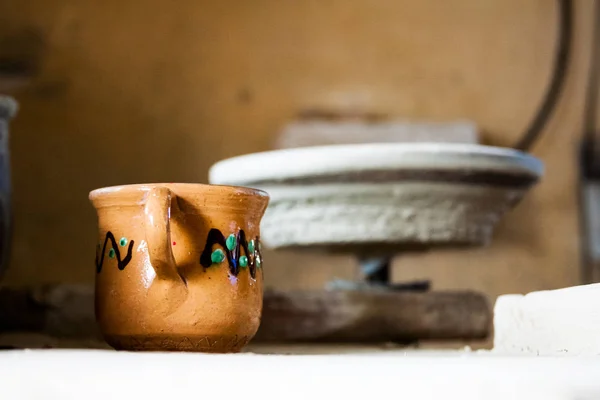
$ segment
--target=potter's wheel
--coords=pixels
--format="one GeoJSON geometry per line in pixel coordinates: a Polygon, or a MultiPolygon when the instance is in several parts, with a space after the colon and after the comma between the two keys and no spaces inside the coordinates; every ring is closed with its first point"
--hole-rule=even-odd
{"type": "Polygon", "coordinates": [[[399,251],[440,246],[481,245],[489,242],[496,224],[506,212],[515,206],[543,174],[543,164],[537,159],[524,153],[508,149],[478,145],[427,143],[414,144],[392,143],[339,145],[278,150],[241,156],[221,161],[210,169],[210,182],[214,184],[239,185],[259,188],[270,193],[271,201],[262,223],[262,239],[265,245],[272,248],[306,247],[358,253],[394,254],[399,251]]]}
{"type": "Polygon", "coordinates": [[[261,328],[274,327],[272,338],[296,341],[348,341],[361,342],[386,340],[400,342],[423,339],[481,339],[488,334],[491,316],[485,295],[473,292],[430,292],[430,281],[391,283],[391,260],[395,255],[408,251],[447,246],[475,246],[489,243],[496,225],[505,213],[515,206],[543,174],[543,164],[535,158],[514,150],[476,145],[431,143],[376,143],[297,148],[258,153],[222,160],[210,169],[210,182],[214,184],[239,185],[259,188],[269,193],[271,200],[261,224],[261,239],[266,247],[344,252],[356,256],[360,266],[362,280],[357,282],[333,281],[325,291],[301,291],[282,294],[281,299],[267,302],[263,310],[265,322],[261,328]],[[411,318],[401,315],[401,310],[412,310],[411,318]],[[425,328],[424,321],[436,321],[425,328]]]}

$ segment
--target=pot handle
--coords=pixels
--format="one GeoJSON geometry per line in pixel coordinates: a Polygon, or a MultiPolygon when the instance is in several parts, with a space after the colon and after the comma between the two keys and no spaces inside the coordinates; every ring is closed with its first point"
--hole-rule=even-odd
{"type": "Polygon", "coordinates": [[[177,270],[175,259],[172,252],[170,224],[171,206],[172,201],[176,199],[175,194],[167,188],[158,186],[160,187],[154,187],[147,193],[144,212],[145,214],[145,234],[148,248],[148,252],[151,264],[159,278],[172,280],[183,281],[177,270]]]}

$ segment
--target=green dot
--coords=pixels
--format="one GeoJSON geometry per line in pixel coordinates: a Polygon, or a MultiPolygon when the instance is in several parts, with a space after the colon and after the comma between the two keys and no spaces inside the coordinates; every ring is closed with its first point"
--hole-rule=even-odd
{"type": "Polygon", "coordinates": [[[248,258],[245,256],[240,256],[239,259],[239,265],[242,267],[247,267],[248,263],[248,258]]]}
{"type": "Polygon", "coordinates": [[[114,258],[116,253],[114,248],[112,248],[110,249],[108,254],[110,258],[114,258]]]}
{"type": "Polygon", "coordinates": [[[211,259],[212,263],[220,263],[224,261],[225,257],[224,251],[220,249],[216,249],[218,250],[213,251],[211,255],[211,259]]]}
{"type": "Polygon", "coordinates": [[[250,253],[253,253],[255,250],[255,242],[254,240],[250,240],[250,242],[248,244],[248,249],[250,253]]]}
{"type": "Polygon", "coordinates": [[[236,238],[234,234],[230,234],[227,239],[226,242],[226,246],[228,250],[233,251],[236,245],[236,238]]]}
{"type": "Polygon", "coordinates": [[[119,245],[122,247],[126,246],[128,242],[127,238],[123,237],[122,237],[119,242],[119,245]]]}

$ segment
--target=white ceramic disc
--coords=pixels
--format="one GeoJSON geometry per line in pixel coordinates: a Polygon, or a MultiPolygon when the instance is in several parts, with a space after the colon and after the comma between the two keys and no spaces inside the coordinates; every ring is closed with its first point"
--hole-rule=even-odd
{"type": "Polygon", "coordinates": [[[247,185],[256,182],[272,181],[303,177],[311,177],[329,174],[346,174],[354,171],[407,170],[479,170],[494,171],[510,174],[526,174],[537,178],[543,174],[543,164],[536,158],[521,152],[509,149],[479,145],[463,144],[419,143],[414,144],[390,143],[323,146],[280,150],[243,155],[218,162],[210,169],[209,176],[210,183],[237,185],[247,185]]]}
{"type": "Polygon", "coordinates": [[[238,185],[259,188],[269,193],[271,200],[262,223],[262,241],[267,247],[324,246],[357,252],[358,247],[392,248],[401,252],[400,244],[406,247],[488,243],[495,225],[506,212],[517,204],[529,188],[538,181],[543,172],[543,164],[536,158],[514,150],[476,145],[428,143],[418,144],[378,143],[288,149],[252,154],[221,161],[210,169],[210,182],[214,184],[238,185]]]}

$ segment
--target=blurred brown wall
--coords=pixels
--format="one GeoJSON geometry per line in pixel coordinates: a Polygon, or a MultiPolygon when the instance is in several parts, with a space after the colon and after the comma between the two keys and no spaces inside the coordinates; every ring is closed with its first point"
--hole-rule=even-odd
{"type": "MultiPolygon", "coordinates": [[[[13,126],[12,147],[16,225],[12,266],[5,282],[16,285],[49,282],[91,282],[94,277],[92,261],[96,239],[95,214],[87,199],[88,191],[96,187],[137,182],[168,181],[206,182],[208,166],[221,158],[268,149],[279,128],[302,108],[323,106],[361,108],[409,118],[444,120],[470,117],[478,123],[488,144],[509,145],[515,142],[536,111],[549,79],[558,26],[555,1],[483,0],[428,1],[366,0],[241,1],[75,0],[5,0],[0,3],[0,58],[17,66],[15,75],[0,79],[0,90],[16,96],[22,108],[13,126]]],[[[576,148],[580,134],[592,17],[592,0],[577,1],[573,57],[565,91],[555,115],[533,152],[548,164],[545,180],[502,224],[491,247],[469,251],[446,250],[398,257],[395,278],[432,277],[436,287],[470,287],[484,290],[491,295],[577,284],[579,272],[578,230],[576,216],[576,148]]],[[[353,277],[353,259],[279,253],[266,255],[268,283],[282,287],[320,287],[330,276],[353,277]]]]}

